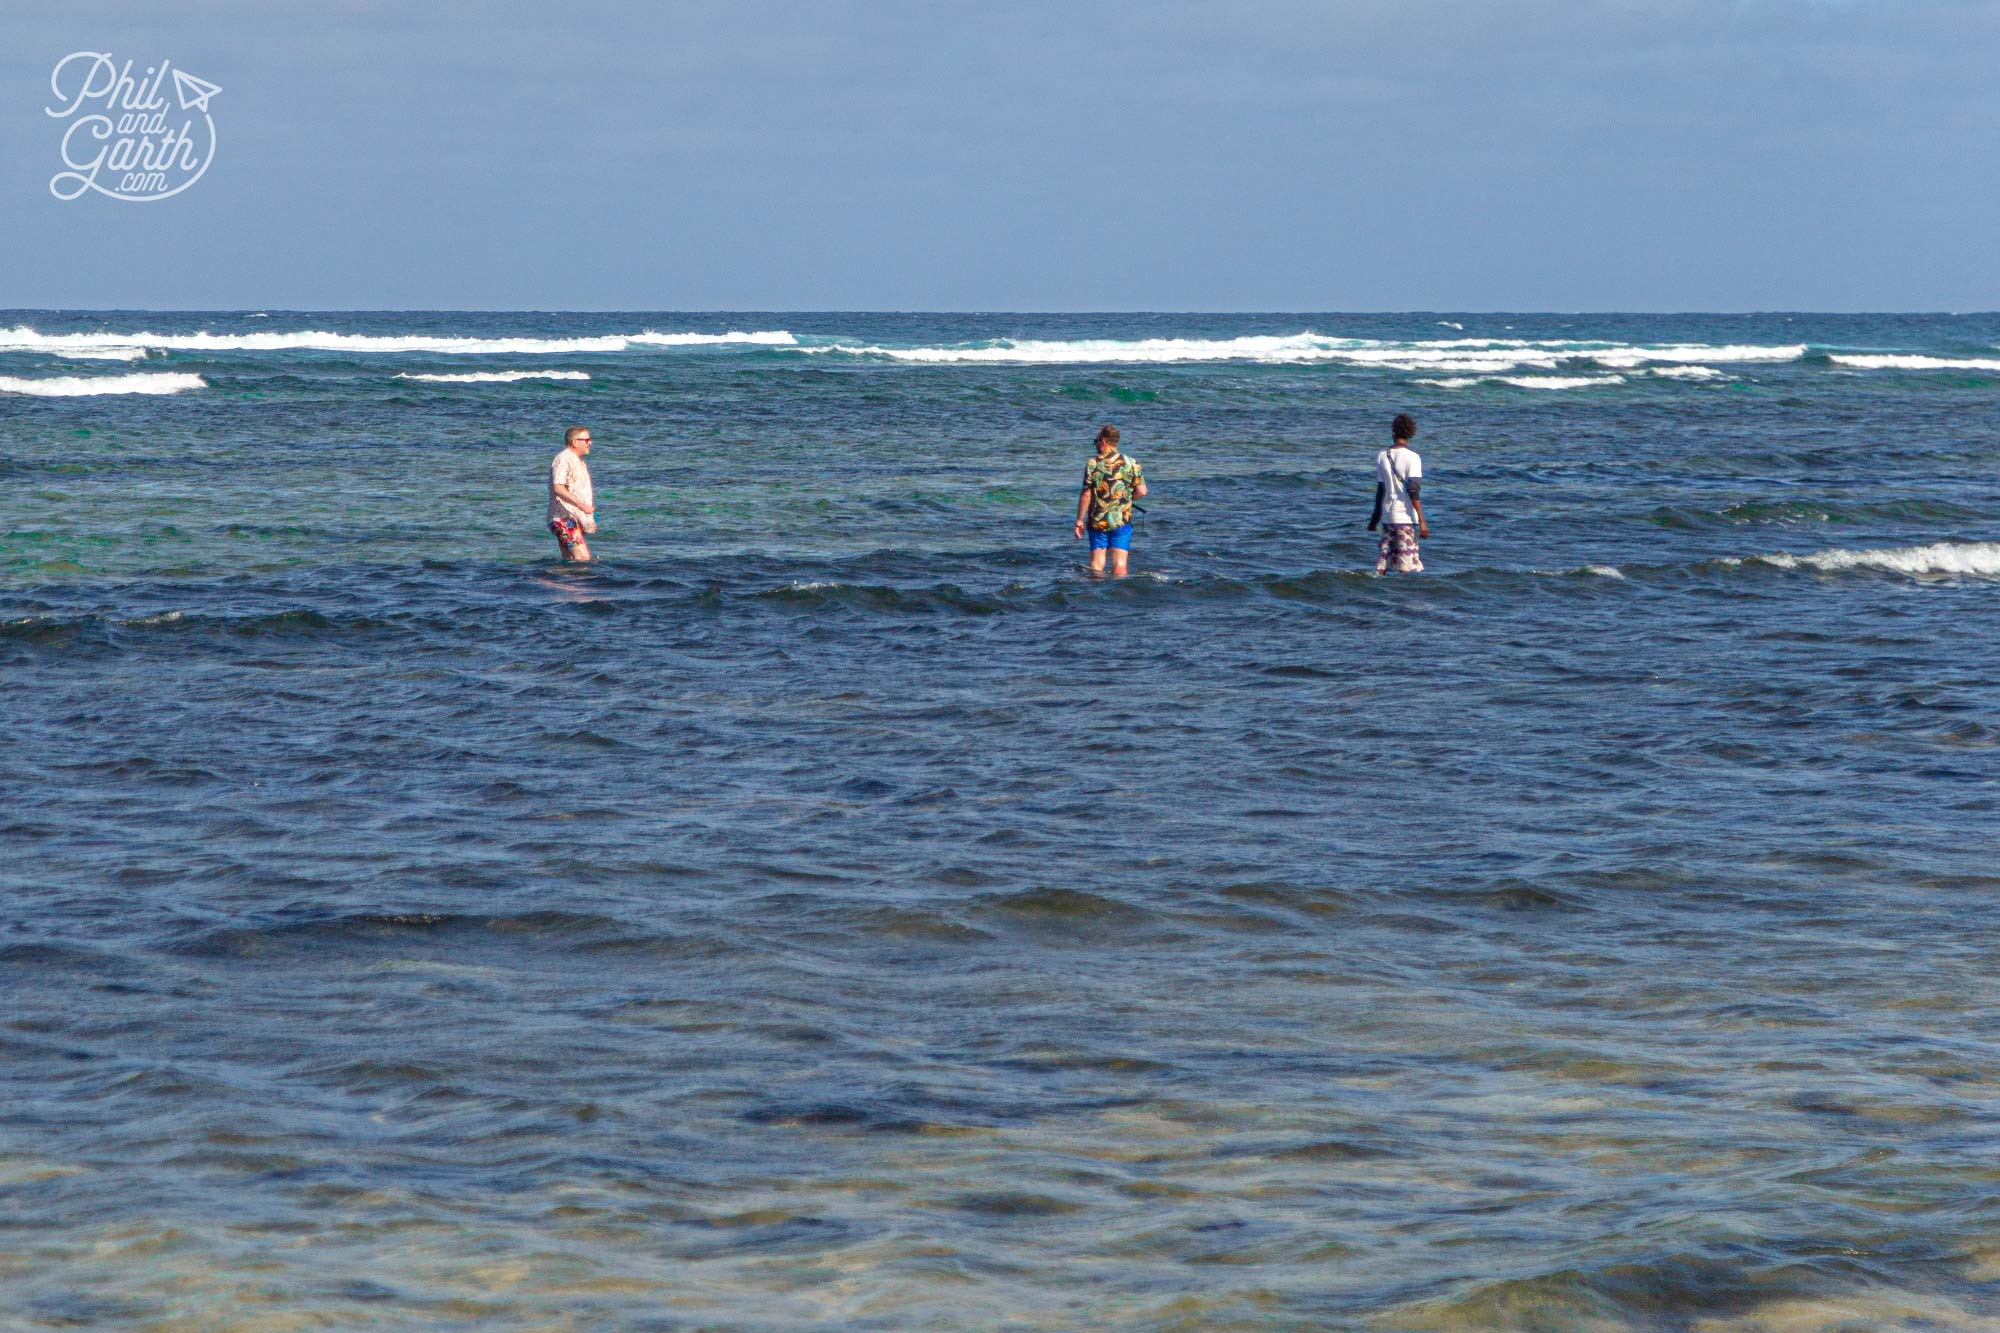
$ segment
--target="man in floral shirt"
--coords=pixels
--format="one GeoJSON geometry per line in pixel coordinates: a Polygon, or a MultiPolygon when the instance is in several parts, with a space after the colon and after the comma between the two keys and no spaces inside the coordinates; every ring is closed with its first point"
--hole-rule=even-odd
{"type": "Polygon", "coordinates": [[[591,478],[584,458],[591,452],[592,436],[589,427],[572,426],[565,432],[565,447],[551,460],[549,478],[548,529],[556,537],[563,560],[588,562],[593,558],[584,536],[596,530],[594,496],[591,478]]]}
{"type": "Polygon", "coordinates": [[[1139,462],[1120,453],[1118,428],[1107,424],[1101,428],[1096,437],[1097,456],[1086,465],[1074,531],[1078,541],[1088,536],[1091,547],[1090,567],[1094,573],[1104,573],[1108,551],[1113,578],[1127,576],[1132,526],[1132,502],[1149,494],[1139,462]]]}

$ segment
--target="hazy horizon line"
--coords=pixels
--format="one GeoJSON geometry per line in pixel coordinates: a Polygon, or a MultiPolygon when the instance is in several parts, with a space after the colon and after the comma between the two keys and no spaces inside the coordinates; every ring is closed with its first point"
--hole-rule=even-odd
{"type": "Polygon", "coordinates": [[[2000,315],[2000,310],[1890,309],[1602,309],[1298,308],[1289,309],[1215,308],[1040,309],[883,307],[879,308],[737,307],[689,308],[655,307],[418,307],[264,306],[256,307],[76,306],[4,306],[0,311],[9,314],[200,314],[212,315],[283,314],[527,314],[550,315],[872,315],[1063,316],[1107,315],[1288,316],[1358,315],[1531,316],[1653,316],[1672,317],[1921,316],[1967,318],[2000,315]]]}

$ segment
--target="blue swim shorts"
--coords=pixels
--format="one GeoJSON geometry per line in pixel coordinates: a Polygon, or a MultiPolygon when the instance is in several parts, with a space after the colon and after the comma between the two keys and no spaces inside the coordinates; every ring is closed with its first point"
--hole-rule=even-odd
{"type": "Polygon", "coordinates": [[[1108,531],[1092,529],[1087,530],[1091,550],[1113,549],[1123,551],[1130,551],[1133,525],[1129,522],[1119,527],[1108,531]]]}

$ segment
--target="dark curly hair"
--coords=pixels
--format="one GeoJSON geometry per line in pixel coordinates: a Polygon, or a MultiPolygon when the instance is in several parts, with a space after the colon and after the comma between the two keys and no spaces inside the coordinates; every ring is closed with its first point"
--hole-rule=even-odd
{"type": "Polygon", "coordinates": [[[1397,441],[1407,441],[1413,438],[1416,433],[1416,421],[1406,413],[1397,415],[1392,421],[1392,438],[1397,441]]]}

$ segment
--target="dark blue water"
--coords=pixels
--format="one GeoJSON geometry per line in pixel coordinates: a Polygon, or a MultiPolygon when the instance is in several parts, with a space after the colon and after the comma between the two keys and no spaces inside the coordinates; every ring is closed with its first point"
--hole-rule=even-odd
{"type": "Polygon", "coordinates": [[[1969,1326],[2000,1318],[1996,801],[2000,796],[2000,317],[5,314],[0,313],[0,893],[0,1316],[23,1328],[1273,1327],[1806,1329],[1969,1326]],[[1112,420],[1152,484],[1124,583],[1091,580],[1068,530],[1091,434],[1112,420]],[[1422,576],[1373,578],[1371,463],[1397,410],[1418,417],[1431,529],[1422,576]],[[571,421],[593,427],[601,564],[562,568],[542,525],[544,469],[571,421]],[[589,376],[478,382],[398,377],[517,373],[589,376]]]}

